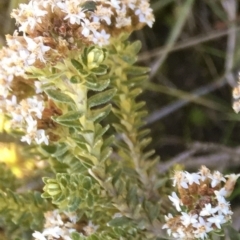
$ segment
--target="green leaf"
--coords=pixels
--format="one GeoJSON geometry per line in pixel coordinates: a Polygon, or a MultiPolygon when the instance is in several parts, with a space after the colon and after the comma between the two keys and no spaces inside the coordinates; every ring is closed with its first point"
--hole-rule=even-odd
{"type": "Polygon", "coordinates": [[[86,190],[90,190],[92,186],[92,179],[90,177],[86,176],[86,178],[85,176],[82,182],[83,189],[84,187],[86,190]]]}
{"type": "Polygon", "coordinates": [[[56,121],[60,122],[63,121],[63,122],[66,121],[71,121],[78,120],[84,113],[81,111],[71,111],[67,112],[67,113],[56,118],[56,121]]]}
{"type": "Polygon", "coordinates": [[[128,190],[126,199],[129,206],[134,207],[138,204],[137,188],[137,186],[132,185],[128,190]]]}
{"type": "Polygon", "coordinates": [[[133,42],[130,46],[133,50],[133,51],[135,54],[136,56],[137,52],[138,54],[141,49],[142,45],[141,41],[137,41],[133,42]]]}
{"type": "Polygon", "coordinates": [[[130,92],[129,96],[133,98],[137,97],[138,95],[142,93],[142,89],[140,88],[136,88],[130,92]]]}
{"type": "Polygon", "coordinates": [[[129,84],[127,83],[132,84],[139,84],[144,81],[148,80],[149,76],[148,78],[148,75],[141,75],[143,76],[139,76],[132,78],[131,78],[125,83],[129,84]]]}
{"type": "Polygon", "coordinates": [[[148,201],[145,201],[144,204],[144,208],[151,222],[158,217],[159,213],[159,207],[156,203],[155,205],[148,201]]]}
{"type": "Polygon", "coordinates": [[[41,145],[41,149],[43,152],[44,153],[48,155],[50,154],[54,154],[56,152],[57,148],[55,145],[41,145]]]}
{"type": "Polygon", "coordinates": [[[107,73],[107,66],[105,65],[100,65],[99,67],[91,69],[91,73],[92,72],[97,75],[103,75],[107,73]]]}
{"type": "Polygon", "coordinates": [[[87,87],[92,90],[95,91],[102,91],[108,87],[110,82],[110,80],[108,79],[101,80],[97,79],[94,75],[88,75],[90,76],[86,77],[86,81],[85,83],[86,87],[87,87]]]}
{"type": "Polygon", "coordinates": [[[72,235],[71,236],[72,240],[85,240],[86,238],[81,234],[80,236],[79,233],[75,232],[74,232],[70,234],[72,235]]]}
{"type": "Polygon", "coordinates": [[[46,83],[41,85],[41,89],[44,91],[48,89],[53,87],[54,85],[54,83],[53,83],[49,82],[51,83],[46,83]]]}
{"type": "Polygon", "coordinates": [[[112,180],[112,184],[115,185],[115,184],[118,180],[120,177],[122,173],[122,169],[121,168],[116,171],[114,173],[112,180]]]}
{"type": "Polygon", "coordinates": [[[140,75],[148,73],[150,70],[150,68],[146,67],[132,66],[130,67],[128,67],[124,69],[124,72],[130,75],[140,75]]]}
{"type": "Polygon", "coordinates": [[[88,207],[92,207],[94,204],[94,199],[92,195],[92,194],[89,193],[87,196],[86,202],[87,202],[88,207]]]}
{"type": "Polygon", "coordinates": [[[84,68],[82,64],[78,61],[74,59],[71,59],[71,62],[74,67],[81,73],[84,68]]]}
{"type": "Polygon", "coordinates": [[[74,77],[73,75],[70,79],[70,82],[73,84],[81,83],[82,81],[80,77],[76,75],[74,77]]]}
{"type": "Polygon", "coordinates": [[[57,148],[56,152],[53,154],[51,155],[54,157],[60,157],[61,156],[68,151],[69,147],[68,146],[63,144],[59,144],[59,146],[57,148]]]}
{"type": "Polygon", "coordinates": [[[106,148],[102,151],[100,159],[101,163],[102,162],[108,159],[112,153],[112,148],[106,148]]]}
{"type": "Polygon", "coordinates": [[[81,125],[80,121],[76,120],[78,121],[75,120],[71,121],[58,121],[58,117],[52,116],[51,119],[57,123],[64,126],[69,127],[79,127],[80,129],[81,125]]]}
{"type": "Polygon", "coordinates": [[[70,202],[69,200],[68,209],[68,211],[73,212],[75,212],[78,208],[81,202],[81,199],[77,197],[76,198],[72,198],[70,202]]]}
{"type": "Polygon", "coordinates": [[[57,73],[47,76],[48,81],[49,80],[53,80],[57,79],[64,74],[64,72],[60,72],[58,73],[57,73]]]}
{"type": "Polygon", "coordinates": [[[124,216],[120,217],[118,217],[113,219],[109,222],[107,224],[108,226],[117,227],[121,227],[126,225],[130,223],[131,221],[130,219],[124,216]]]}
{"type": "Polygon", "coordinates": [[[109,104],[101,108],[95,110],[91,110],[90,112],[91,113],[87,115],[87,119],[88,119],[95,122],[96,121],[100,122],[103,119],[110,113],[112,106],[113,105],[109,104]]]}
{"type": "Polygon", "coordinates": [[[103,92],[98,93],[89,98],[88,102],[88,106],[91,107],[97,106],[99,105],[107,102],[115,95],[116,91],[115,89],[111,89],[107,90],[103,92]]]}
{"type": "Polygon", "coordinates": [[[71,97],[70,98],[67,94],[60,92],[60,90],[47,89],[46,91],[45,89],[45,92],[49,97],[58,102],[69,103],[74,103],[74,102],[71,97]]]}
{"type": "Polygon", "coordinates": [[[99,140],[106,132],[108,130],[110,126],[108,125],[107,125],[104,127],[103,128],[100,124],[96,124],[95,131],[95,142],[99,140]]]}

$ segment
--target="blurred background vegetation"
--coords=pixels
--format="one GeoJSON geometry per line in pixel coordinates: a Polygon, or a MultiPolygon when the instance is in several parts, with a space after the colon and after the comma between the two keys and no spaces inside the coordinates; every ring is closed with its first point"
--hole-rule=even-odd
{"type": "MultiPolygon", "coordinates": [[[[131,35],[132,40],[141,39],[143,47],[137,64],[151,67],[150,80],[143,84],[144,92],[140,98],[146,101],[150,117],[146,118],[147,125],[152,131],[152,146],[161,157],[161,161],[159,165],[159,172],[164,173],[168,170],[173,170],[176,166],[185,168],[189,170],[197,170],[203,164],[212,169],[219,170],[225,173],[231,172],[240,173],[240,115],[235,114],[232,108],[232,87],[237,84],[240,65],[240,6],[240,1],[234,0],[150,0],[156,19],[152,29],[148,27],[131,35]]],[[[4,35],[14,33],[14,23],[9,16],[12,8],[16,8],[18,4],[28,0],[0,0],[0,46],[5,45],[4,35]]],[[[234,224],[236,229],[240,230],[240,185],[239,183],[232,197],[234,209],[234,224]]],[[[2,149],[6,147],[6,138],[1,137],[2,149]]],[[[12,143],[8,138],[8,144],[12,143]]]]}

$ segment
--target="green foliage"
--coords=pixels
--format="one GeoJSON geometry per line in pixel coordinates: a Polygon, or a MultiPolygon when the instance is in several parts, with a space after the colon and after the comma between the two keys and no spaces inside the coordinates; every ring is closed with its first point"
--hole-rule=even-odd
{"type": "Polygon", "coordinates": [[[100,195],[100,189],[98,184],[94,183],[91,177],[80,174],[76,174],[56,173],[56,179],[47,178],[43,178],[44,184],[45,182],[44,192],[42,195],[43,198],[51,198],[53,204],[57,205],[60,210],[66,210],[71,212],[75,211],[80,208],[81,210],[89,211],[87,210],[92,209],[97,202],[100,195]]]}
{"type": "Polygon", "coordinates": [[[17,236],[24,236],[26,233],[28,236],[30,230],[40,230],[43,226],[44,218],[43,213],[52,207],[43,199],[41,197],[39,192],[31,192],[23,194],[15,193],[8,189],[5,190],[0,190],[0,224],[5,230],[7,235],[12,236],[10,237],[17,236]]]}
{"type": "MultiPolygon", "coordinates": [[[[43,212],[51,206],[46,204],[45,198],[50,200],[54,207],[62,211],[75,212],[78,216],[80,222],[93,220],[99,227],[96,233],[89,234],[73,233],[72,238],[76,240],[85,239],[91,240],[124,239],[155,239],[155,232],[161,227],[159,206],[161,202],[157,183],[156,164],[157,158],[153,158],[154,150],[145,150],[152,138],[147,137],[149,131],[142,129],[144,123],[143,119],[146,115],[143,102],[137,103],[136,97],[142,92],[141,83],[147,79],[148,68],[133,66],[136,60],[136,54],[140,48],[140,42],[130,43],[125,40],[126,36],[122,36],[106,49],[95,47],[86,47],[80,50],[74,57],[66,58],[63,62],[59,62],[53,67],[48,66],[44,69],[29,68],[29,76],[43,82],[43,91],[57,109],[57,114],[50,116],[54,127],[51,131],[58,136],[58,140],[47,146],[39,146],[39,151],[50,165],[52,170],[51,177],[43,177],[44,184],[40,207],[29,204],[28,209],[23,208],[24,214],[30,213],[24,220],[24,224],[30,228],[36,230],[42,227],[43,212]],[[122,137],[121,141],[114,141],[114,137],[107,131],[113,126],[122,137]],[[120,121],[112,122],[107,119],[111,110],[120,121]],[[119,159],[114,159],[112,153],[113,142],[117,149],[116,153],[119,159]],[[36,214],[36,221],[30,221],[34,214],[36,214]]],[[[24,215],[20,210],[17,215],[9,215],[15,225],[24,215]]],[[[19,203],[26,203],[28,198],[21,198],[18,194],[15,209],[19,207],[19,203]]],[[[8,194],[13,198],[11,190],[8,194]]],[[[35,196],[34,201],[39,204],[35,196]]]]}
{"type": "Polygon", "coordinates": [[[0,189],[2,190],[9,189],[16,190],[16,189],[18,185],[16,177],[14,175],[9,168],[4,163],[0,163],[0,174],[1,172],[0,179],[0,189]]]}

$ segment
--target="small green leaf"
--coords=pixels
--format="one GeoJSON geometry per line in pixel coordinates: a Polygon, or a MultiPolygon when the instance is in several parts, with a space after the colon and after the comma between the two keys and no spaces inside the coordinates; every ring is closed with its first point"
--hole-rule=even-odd
{"type": "Polygon", "coordinates": [[[138,95],[142,93],[142,89],[140,88],[135,88],[134,90],[130,92],[129,96],[133,98],[137,97],[138,95]]]}
{"type": "Polygon", "coordinates": [[[95,75],[92,74],[86,77],[86,81],[85,85],[90,89],[94,91],[102,91],[107,88],[110,82],[110,80],[108,79],[101,79],[103,80],[98,79],[95,75]]]}
{"type": "Polygon", "coordinates": [[[60,72],[58,73],[57,73],[47,76],[48,81],[49,80],[53,80],[57,79],[64,74],[64,72],[60,72]]]}
{"type": "Polygon", "coordinates": [[[90,112],[91,113],[87,115],[87,119],[88,119],[95,122],[96,121],[100,122],[103,119],[110,113],[112,106],[113,105],[109,104],[101,108],[95,110],[91,110],[90,112]]]}
{"type": "Polygon", "coordinates": [[[144,204],[144,208],[151,222],[158,217],[159,213],[159,207],[156,203],[154,206],[151,202],[147,201],[145,201],[144,204]]]}
{"type": "Polygon", "coordinates": [[[98,93],[89,98],[88,103],[89,107],[99,106],[98,105],[108,102],[114,95],[115,95],[116,91],[115,89],[109,89],[111,90],[107,90],[103,92],[98,93]]]}
{"type": "Polygon", "coordinates": [[[107,125],[104,127],[103,128],[100,124],[96,124],[95,131],[95,141],[99,140],[106,132],[109,128],[111,126],[107,125]]]}
{"type": "Polygon", "coordinates": [[[118,217],[113,219],[109,222],[107,224],[108,226],[117,227],[121,227],[126,225],[130,223],[131,221],[130,219],[124,216],[122,217],[118,217]]]}
{"type": "Polygon", "coordinates": [[[82,182],[82,185],[84,189],[89,190],[91,189],[92,185],[92,181],[90,177],[86,176],[86,178],[85,176],[82,182]]]}
{"type": "Polygon", "coordinates": [[[151,70],[147,67],[131,66],[132,67],[128,67],[124,69],[124,72],[130,75],[141,75],[149,72],[151,70]]]}
{"type": "Polygon", "coordinates": [[[61,125],[69,127],[81,127],[81,125],[80,121],[72,120],[74,121],[58,121],[57,117],[52,116],[51,119],[61,125]]]}
{"type": "Polygon", "coordinates": [[[132,43],[130,47],[132,48],[135,54],[137,54],[141,49],[142,45],[141,41],[136,41],[132,43]]]}
{"type": "Polygon", "coordinates": [[[83,69],[84,69],[82,64],[78,61],[74,59],[71,59],[71,62],[74,67],[81,73],[83,69]]]}
{"type": "Polygon", "coordinates": [[[91,73],[92,72],[97,75],[103,75],[107,73],[107,66],[105,65],[100,65],[99,67],[91,69],[91,73]]]}
{"type": "Polygon", "coordinates": [[[73,212],[75,212],[78,208],[81,203],[81,199],[78,197],[74,198],[72,198],[70,202],[69,200],[68,207],[68,211],[73,212]]]}
{"type": "Polygon", "coordinates": [[[126,83],[126,85],[131,84],[131,85],[135,84],[139,84],[143,82],[144,81],[148,80],[149,76],[148,78],[148,75],[143,75],[141,76],[137,76],[129,79],[126,83]]]}
{"type": "Polygon", "coordinates": [[[73,75],[70,79],[70,82],[73,84],[81,83],[82,81],[80,77],[76,75],[74,77],[73,75]]]}
{"type": "Polygon", "coordinates": [[[92,195],[92,194],[89,193],[87,196],[86,202],[87,202],[88,207],[92,207],[94,204],[94,199],[92,195]]]}
{"type": "Polygon", "coordinates": [[[57,148],[56,152],[53,154],[51,155],[54,157],[60,157],[61,156],[68,151],[69,147],[68,146],[63,144],[59,144],[59,146],[57,148]]]}
{"type": "Polygon", "coordinates": [[[102,91],[108,87],[110,82],[110,81],[111,80],[107,79],[105,80],[104,80],[96,82],[92,82],[87,80],[85,84],[86,86],[87,87],[92,90],[95,91],[102,91]]]}
{"type": "Polygon", "coordinates": [[[121,168],[119,169],[115,172],[114,173],[112,180],[112,184],[115,185],[115,184],[118,180],[118,178],[119,180],[122,173],[122,169],[121,168]]]}
{"type": "Polygon", "coordinates": [[[71,111],[67,112],[67,113],[56,118],[56,121],[60,122],[63,121],[63,122],[66,121],[71,121],[78,120],[83,114],[83,112],[79,111],[71,111]]]}
{"type": "Polygon", "coordinates": [[[112,153],[112,148],[106,148],[102,151],[100,159],[101,163],[102,162],[108,159],[112,153]]]}
{"type": "Polygon", "coordinates": [[[54,85],[54,83],[46,83],[41,85],[41,89],[44,91],[48,89],[53,87],[54,85]]]}
{"type": "Polygon", "coordinates": [[[41,145],[41,149],[44,153],[48,155],[49,154],[54,154],[56,152],[57,148],[55,145],[41,145]]]}
{"type": "Polygon", "coordinates": [[[71,236],[72,240],[85,240],[86,239],[85,236],[81,235],[83,234],[79,235],[80,234],[76,232],[72,232],[74,233],[71,233],[71,236]]]}
{"type": "Polygon", "coordinates": [[[71,97],[70,97],[66,94],[59,91],[59,90],[48,89],[46,90],[45,91],[45,92],[49,97],[58,102],[69,103],[74,103],[74,102],[71,97]]]}

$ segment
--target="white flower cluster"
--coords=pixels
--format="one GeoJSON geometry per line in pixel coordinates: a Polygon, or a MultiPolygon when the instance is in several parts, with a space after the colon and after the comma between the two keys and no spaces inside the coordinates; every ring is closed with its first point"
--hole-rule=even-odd
{"type": "Polygon", "coordinates": [[[88,40],[88,41],[101,46],[109,43],[109,39],[112,34],[111,29],[115,28],[119,29],[128,27],[132,28],[132,25],[136,24],[137,21],[142,24],[146,24],[152,26],[154,19],[148,0],[84,0],[30,0],[28,4],[20,4],[20,7],[12,12],[12,17],[14,17],[19,27],[19,31],[29,34],[33,33],[36,30],[43,32],[49,28],[49,24],[51,23],[53,18],[60,21],[67,23],[66,25],[70,25],[76,29],[73,29],[88,40]]]}
{"type": "Polygon", "coordinates": [[[12,95],[12,96],[11,100],[6,99],[5,101],[5,105],[6,111],[10,114],[12,118],[11,122],[13,127],[16,128],[22,129],[26,134],[26,135],[22,137],[21,141],[26,142],[30,145],[32,141],[34,141],[38,144],[39,144],[43,143],[48,144],[48,137],[43,129],[38,129],[37,126],[37,119],[41,119],[42,117],[42,113],[44,109],[44,101],[42,101],[40,97],[33,96],[32,98],[28,98],[21,100],[19,104],[15,95],[12,95]]]}
{"type": "Polygon", "coordinates": [[[25,76],[26,68],[32,65],[37,61],[44,62],[45,60],[43,56],[50,48],[50,47],[44,45],[41,37],[32,38],[25,36],[21,37],[17,37],[17,33],[16,31],[13,37],[8,35],[7,38],[8,48],[3,48],[0,53],[0,110],[5,113],[6,113],[12,117],[12,127],[23,130],[26,134],[21,140],[30,144],[33,140],[38,144],[44,143],[48,145],[48,137],[43,129],[37,129],[37,120],[42,118],[42,113],[44,109],[44,102],[40,94],[41,90],[38,82],[32,83],[32,87],[35,91],[37,95],[30,98],[25,98],[18,102],[17,96],[13,94],[14,90],[21,91],[17,88],[19,83],[26,81],[25,76]]]}
{"type": "Polygon", "coordinates": [[[76,228],[77,228],[82,231],[79,234],[82,236],[88,236],[94,233],[98,228],[98,226],[95,226],[91,221],[87,224],[89,225],[79,224],[82,226],[77,226],[77,222],[78,220],[77,216],[73,213],[65,212],[60,214],[58,210],[53,210],[55,211],[45,213],[45,217],[46,221],[44,226],[44,230],[42,232],[36,231],[31,235],[34,237],[34,240],[60,240],[58,239],[67,240],[72,240],[71,235],[71,233],[76,232],[76,228]]]}
{"type": "Polygon", "coordinates": [[[53,66],[58,62],[72,55],[73,53],[80,54],[82,47],[91,44],[102,46],[109,43],[110,37],[118,36],[122,32],[129,32],[141,28],[146,24],[152,26],[154,19],[148,0],[50,0],[30,0],[28,4],[20,4],[18,9],[13,10],[11,16],[16,19],[18,30],[14,32],[13,36],[6,35],[8,47],[4,47],[0,52],[0,111],[12,117],[13,127],[19,128],[27,133],[21,140],[30,144],[33,141],[38,144],[45,143],[47,145],[49,140],[56,139],[57,135],[49,130],[48,126],[51,124],[51,113],[45,116],[43,111],[53,113],[55,112],[48,109],[47,97],[41,93],[40,82],[28,79],[32,67],[43,70],[46,65],[53,66]],[[30,87],[35,93],[24,92],[24,90],[19,87],[25,84],[26,88],[30,87]],[[40,124],[42,120],[45,124],[40,124]]]}
{"type": "Polygon", "coordinates": [[[16,77],[20,77],[24,78],[25,74],[26,68],[34,64],[38,58],[41,62],[45,62],[44,55],[50,48],[50,47],[44,45],[42,37],[37,37],[33,39],[27,36],[19,37],[17,36],[18,32],[14,32],[14,36],[7,35],[7,40],[8,48],[4,47],[0,52],[0,95],[5,98],[9,95],[9,91],[11,88],[11,84],[15,76],[16,77]]]}
{"type": "Polygon", "coordinates": [[[73,215],[68,217],[68,221],[63,220],[61,216],[58,211],[59,210],[53,210],[55,211],[45,213],[45,217],[46,221],[43,232],[36,231],[31,235],[33,236],[35,240],[53,240],[57,239],[68,240],[72,240],[71,236],[70,238],[71,233],[76,231],[75,227],[74,229],[74,225],[76,222],[76,216],[73,215]]]}
{"type": "Polygon", "coordinates": [[[236,181],[240,174],[236,175],[234,174],[223,176],[218,170],[211,174],[210,170],[203,166],[198,173],[177,172],[174,177],[173,185],[177,186],[180,197],[174,192],[172,194],[169,198],[176,209],[180,214],[176,216],[169,214],[165,216],[166,224],[163,225],[163,229],[167,229],[167,233],[174,238],[183,240],[188,239],[207,239],[209,233],[213,231],[218,232],[222,230],[222,225],[229,222],[233,213],[230,208],[230,203],[225,198],[230,195],[233,190],[236,181]]]}

